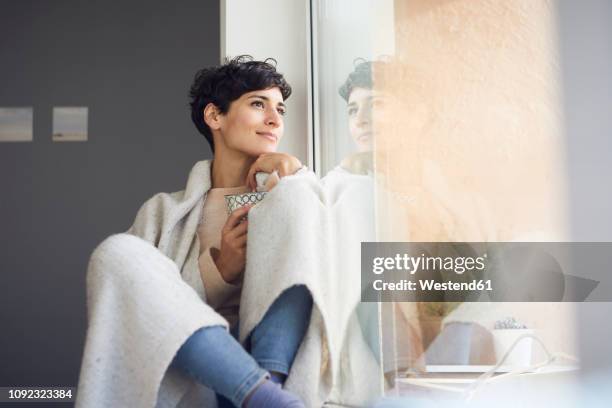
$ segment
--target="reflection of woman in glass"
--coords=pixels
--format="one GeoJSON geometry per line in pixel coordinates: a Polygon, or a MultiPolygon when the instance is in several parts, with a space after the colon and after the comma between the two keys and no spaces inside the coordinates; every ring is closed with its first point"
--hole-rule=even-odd
{"type": "Polygon", "coordinates": [[[372,68],[373,62],[365,61],[360,63],[355,67],[354,71],[349,74],[346,80],[340,88],[339,92],[342,97],[347,103],[347,111],[349,119],[349,128],[351,135],[357,146],[359,152],[371,151],[373,144],[372,107],[379,105],[382,101],[380,96],[375,94],[373,89],[372,72],[372,68]]]}
{"type": "MultiPolygon", "coordinates": [[[[171,367],[216,392],[220,406],[257,407],[304,407],[298,397],[282,388],[309,323],[312,303],[309,292],[302,286],[291,287],[276,299],[264,317],[251,333],[244,348],[236,339],[242,280],[245,267],[248,223],[245,218],[250,207],[240,208],[228,216],[223,195],[247,192],[255,185],[254,172],[277,172],[281,177],[293,174],[303,166],[294,156],[275,152],[283,132],[284,101],[291,95],[291,88],[272,64],[239,57],[221,66],[206,68],[198,72],[190,92],[193,122],[209,143],[215,160],[200,162],[193,169],[185,191],[171,194],[160,193],[144,204],[128,234],[119,234],[109,238],[96,251],[99,257],[104,252],[112,259],[125,259],[123,270],[106,270],[88,275],[88,304],[91,311],[84,365],[95,365],[108,360],[113,352],[95,354],[104,330],[98,328],[105,309],[123,310],[123,314],[113,314],[113,328],[119,327],[119,340],[114,332],[110,348],[119,348],[121,336],[133,336],[135,342],[156,342],[152,352],[144,356],[147,365],[130,369],[124,361],[113,367],[123,373],[128,371],[143,388],[125,391],[137,402],[147,384],[149,370],[171,363],[158,355],[173,357],[171,367]],[[185,275],[192,258],[199,272],[194,279],[185,275]],[[213,315],[216,324],[203,325],[204,318],[194,314],[213,315]],[[170,313],[168,326],[162,324],[160,316],[170,313]],[[136,318],[130,318],[125,309],[137,309],[136,318]],[[170,224],[170,215],[178,213],[183,217],[170,224]],[[105,295],[107,287],[112,287],[111,295],[105,295]],[[160,251],[151,252],[152,244],[160,251]],[[169,256],[177,265],[167,262],[169,256]],[[156,328],[149,337],[150,328],[156,328]]],[[[98,388],[101,375],[84,376],[82,371],[79,406],[104,406],[113,390],[98,388]]],[[[140,360],[143,350],[119,351],[125,361],[140,360]]],[[[108,366],[104,373],[113,378],[122,378],[108,366]]],[[[105,386],[116,384],[116,380],[107,380],[105,386]]]]}
{"type": "MultiPolygon", "coordinates": [[[[349,132],[356,148],[356,152],[346,157],[327,177],[340,171],[351,175],[344,178],[346,185],[362,183],[369,179],[370,194],[361,194],[352,199],[353,207],[362,208],[359,218],[362,223],[369,222],[373,224],[375,217],[373,208],[374,186],[374,178],[362,176],[374,176],[373,157],[377,137],[381,137],[382,127],[380,121],[375,124],[374,118],[389,107],[389,96],[374,87],[374,75],[388,76],[391,68],[388,61],[367,61],[361,60],[339,88],[339,94],[346,102],[349,132]]],[[[390,384],[392,384],[396,369],[406,370],[421,366],[423,353],[418,326],[413,320],[406,317],[406,304],[394,303],[380,303],[381,314],[374,303],[361,303],[357,310],[364,336],[370,347],[376,355],[390,384]],[[378,355],[380,348],[383,356],[378,355]],[[394,335],[389,332],[392,328],[394,335]],[[378,337],[382,333],[382,339],[378,337]]],[[[385,191],[380,185],[379,196],[385,191]]],[[[372,236],[370,241],[376,241],[376,237],[372,236]]],[[[347,187],[347,191],[355,190],[347,187]]]]}
{"type": "Polygon", "coordinates": [[[382,62],[363,61],[356,66],[339,89],[340,96],[347,102],[348,123],[350,135],[356,146],[357,152],[343,159],[340,165],[343,169],[356,174],[367,174],[372,172],[372,152],[377,132],[373,123],[373,111],[384,106],[385,99],[383,95],[374,90],[372,77],[375,64],[385,64],[382,62]]]}

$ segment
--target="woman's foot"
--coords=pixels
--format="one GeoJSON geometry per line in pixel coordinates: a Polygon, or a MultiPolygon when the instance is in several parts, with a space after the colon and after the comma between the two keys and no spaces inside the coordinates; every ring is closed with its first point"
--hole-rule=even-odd
{"type": "Polygon", "coordinates": [[[305,408],[304,404],[297,396],[292,393],[282,389],[280,385],[268,379],[267,379],[254,389],[246,399],[243,405],[246,408],[305,408]]]}

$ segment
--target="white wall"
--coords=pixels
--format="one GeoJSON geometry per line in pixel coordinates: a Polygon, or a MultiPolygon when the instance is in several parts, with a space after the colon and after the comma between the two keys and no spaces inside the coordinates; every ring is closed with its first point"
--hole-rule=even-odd
{"type": "Polygon", "coordinates": [[[221,0],[221,59],[248,53],[259,60],[271,57],[277,60],[277,68],[285,77],[294,90],[287,102],[287,114],[285,122],[285,133],[278,150],[295,155],[304,163],[312,167],[308,160],[308,143],[310,133],[308,103],[308,97],[309,37],[308,26],[309,0],[221,0]]]}

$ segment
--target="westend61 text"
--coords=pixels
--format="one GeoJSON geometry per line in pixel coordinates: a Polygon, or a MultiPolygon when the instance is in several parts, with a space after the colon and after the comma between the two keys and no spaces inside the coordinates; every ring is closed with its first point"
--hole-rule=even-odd
{"type": "Polygon", "coordinates": [[[386,282],[382,280],[377,280],[373,281],[373,288],[377,291],[413,291],[418,290],[429,291],[433,290],[438,291],[481,291],[485,290],[489,291],[493,290],[492,287],[491,280],[484,280],[474,280],[470,282],[454,282],[450,281],[444,282],[438,282],[434,280],[418,280],[418,286],[416,281],[402,280],[398,282],[386,282]]]}

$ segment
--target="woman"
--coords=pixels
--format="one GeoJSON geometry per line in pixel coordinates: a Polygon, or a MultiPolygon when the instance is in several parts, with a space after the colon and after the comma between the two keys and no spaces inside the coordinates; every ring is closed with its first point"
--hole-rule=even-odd
{"type": "MultiPolygon", "coordinates": [[[[292,175],[304,166],[292,155],[275,152],[283,133],[284,101],[291,95],[291,88],[273,65],[242,56],[217,67],[206,68],[198,72],[190,92],[193,122],[209,143],[214,155],[212,162],[198,162],[192,171],[185,191],[171,194],[160,193],[143,205],[129,233],[153,244],[160,251],[151,252],[144,242],[121,234],[109,238],[94,251],[88,273],[88,298],[89,326],[76,406],[108,405],[111,401],[142,403],[145,399],[133,393],[146,393],[149,402],[160,383],[160,373],[150,374],[143,369],[143,360],[153,359],[151,366],[157,371],[174,349],[170,370],[177,370],[216,392],[220,406],[257,407],[304,407],[299,397],[282,388],[310,320],[313,299],[303,285],[291,287],[275,300],[262,320],[249,335],[244,348],[226,329],[237,335],[241,283],[245,267],[248,222],[245,218],[250,207],[242,207],[227,217],[224,195],[245,192],[255,188],[255,173],[264,172],[283,177],[292,175]],[[130,372],[144,385],[139,391],[117,384],[124,375],[130,383],[135,382],[130,372]],[[196,258],[201,283],[189,277],[190,260],[196,258]],[[169,316],[168,303],[177,303],[177,315],[169,316]],[[104,337],[112,339],[114,346],[99,346],[104,337]],[[146,342],[149,332],[156,342],[152,347],[146,342]],[[202,313],[210,317],[204,320],[192,316],[202,313]],[[183,280],[174,278],[177,265],[183,280]],[[108,324],[119,327],[108,334],[108,324]],[[146,304],[144,298],[160,299],[146,304]],[[111,361],[99,369],[102,360],[111,361]],[[168,265],[167,258],[171,258],[175,265],[168,265]],[[131,347],[142,342],[144,347],[131,347]],[[185,342],[185,333],[192,333],[185,342]],[[134,272],[140,268],[146,273],[134,272]]],[[[156,406],[183,406],[184,398],[177,404],[176,398],[161,392],[156,399],[156,406]]],[[[161,388],[177,390],[178,386],[164,386],[168,376],[164,375],[161,388]]]]}
{"type": "MultiPolygon", "coordinates": [[[[265,62],[253,61],[246,57],[238,57],[225,65],[201,70],[197,75],[190,94],[193,122],[209,143],[214,154],[212,165],[212,185],[204,205],[202,225],[198,232],[203,249],[200,256],[200,269],[210,305],[227,319],[233,330],[237,327],[241,275],[245,269],[248,221],[243,219],[250,207],[242,207],[226,217],[224,195],[242,193],[255,186],[255,173],[261,171],[282,177],[293,174],[303,166],[296,157],[275,152],[284,130],[283,117],[286,111],[284,101],[291,95],[291,88],[273,66],[265,62]],[[224,217],[226,221],[220,229],[224,217]]],[[[251,336],[251,357],[220,327],[205,328],[193,335],[179,351],[174,362],[238,406],[300,406],[298,399],[273,386],[272,381],[280,385],[284,381],[307,325],[312,301],[308,297],[307,291],[294,288],[282,295],[251,336]],[[219,376],[209,377],[211,363],[217,365],[228,364],[228,370],[236,367],[246,374],[235,373],[218,381],[219,376]],[[232,356],[231,363],[228,358],[218,359],[219,353],[212,351],[210,344],[218,344],[219,349],[232,356]],[[265,368],[271,373],[271,381],[265,379],[265,368]],[[208,352],[199,353],[201,347],[208,352]]]]}

